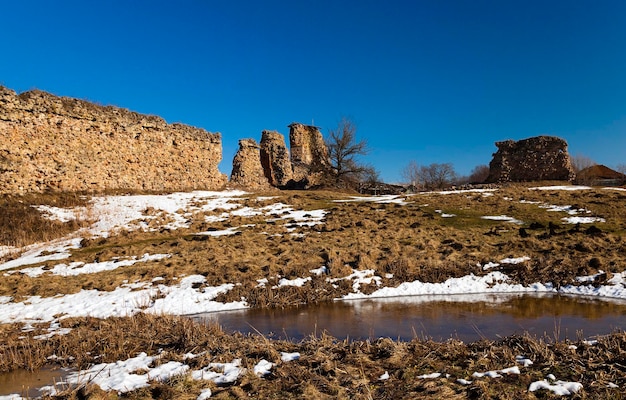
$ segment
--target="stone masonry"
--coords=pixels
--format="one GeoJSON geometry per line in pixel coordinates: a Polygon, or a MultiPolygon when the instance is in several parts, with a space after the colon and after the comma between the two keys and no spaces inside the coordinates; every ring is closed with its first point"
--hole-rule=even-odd
{"type": "Polygon", "coordinates": [[[239,148],[233,160],[233,167],[230,180],[231,183],[241,186],[247,189],[256,190],[269,189],[270,185],[268,180],[265,175],[261,162],[260,153],[260,147],[254,139],[241,139],[239,142],[239,148]]]}
{"type": "Polygon", "coordinates": [[[498,149],[489,165],[490,173],[487,182],[520,182],[550,180],[571,181],[576,177],[571,164],[566,141],[560,138],[551,136],[539,136],[518,141],[508,140],[495,143],[498,149]]]}
{"type": "Polygon", "coordinates": [[[112,106],[99,106],[86,101],[57,96],[36,90],[19,94],[0,85],[0,193],[14,193],[34,191],[100,191],[111,189],[162,191],[200,189],[219,189],[225,185],[226,177],[217,170],[222,154],[221,135],[182,124],[168,124],[162,118],[140,114],[112,106]]]}
{"type": "Polygon", "coordinates": [[[311,187],[322,182],[323,174],[329,167],[328,151],[323,137],[318,127],[296,123],[289,124],[290,131],[289,135],[290,143],[292,168],[294,181],[299,183],[299,186],[311,187]]]}
{"type": "Polygon", "coordinates": [[[292,169],[289,152],[285,143],[284,135],[274,131],[265,130],[262,132],[260,158],[261,156],[261,164],[267,179],[271,186],[280,187],[286,186],[292,179],[292,169]]]}

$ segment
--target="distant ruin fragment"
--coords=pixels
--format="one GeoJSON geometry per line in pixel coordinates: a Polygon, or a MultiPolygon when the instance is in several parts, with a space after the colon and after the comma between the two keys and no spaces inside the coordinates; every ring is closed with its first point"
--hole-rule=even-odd
{"type": "Polygon", "coordinates": [[[239,142],[239,148],[233,160],[233,167],[230,179],[231,183],[253,190],[266,189],[270,188],[269,182],[264,173],[264,170],[261,164],[260,151],[260,147],[254,139],[241,139],[239,142]]]}
{"type": "Polygon", "coordinates": [[[495,143],[498,149],[489,165],[490,172],[486,182],[493,183],[540,181],[544,180],[571,181],[576,177],[571,164],[566,141],[560,138],[551,136],[538,136],[518,141],[508,140],[495,143]]]}

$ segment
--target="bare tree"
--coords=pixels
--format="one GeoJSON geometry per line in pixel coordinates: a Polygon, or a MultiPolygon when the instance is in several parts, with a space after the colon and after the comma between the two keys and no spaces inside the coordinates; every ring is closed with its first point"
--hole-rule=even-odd
{"type": "Polygon", "coordinates": [[[423,181],[421,175],[420,167],[415,161],[411,160],[407,166],[401,171],[401,175],[406,183],[420,190],[423,186],[423,181]]]}
{"type": "Polygon", "coordinates": [[[410,161],[408,165],[403,169],[402,174],[403,178],[410,184],[414,186],[418,189],[426,189],[428,190],[444,188],[452,185],[455,180],[456,176],[453,165],[450,163],[435,163],[425,166],[420,166],[414,161],[410,161]]]}
{"type": "Polygon", "coordinates": [[[363,164],[359,161],[359,157],[368,154],[369,150],[368,145],[366,140],[357,141],[356,136],[356,127],[354,123],[347,118],[343,118],[339,123],[336,129],[330,131],[326,141],[326,145],[328,149],[330,168],[328,172],[336,185],[343,186],[350,186],[368,179],[375,179],[378,175],[375,169],[371,166],[363,164]]]}
{"type": "Polygon", "coordinates": [[[433,163],[429,165],[420,168],[422,175],[425,187],[430,190],[435,189],[441,189],[452,185],[456,175],[453,165],[450,163],[433,163]]]}
{"type": "Polygon", "coordinates": [[[616,170],[621,173],[626,175],[626,164],[619,164],[616,166],[616,170]]]}
{"type": "Polygon", "coordinates": [[[577,173],[584,169],[592,166],[597,165],[597,163],[589,157],[581,154],[578,154],[572,157],[571,158],[571,163],[574,170],[577,173]]]}
{"type": "Polygon", "coordinates": [[[478,165],[472,170],[468,179],[469,183],[475,184],[484,183],[487,179],[489,175],[490,171],[490,170],[489,166],[485,165],[478,165]]]}

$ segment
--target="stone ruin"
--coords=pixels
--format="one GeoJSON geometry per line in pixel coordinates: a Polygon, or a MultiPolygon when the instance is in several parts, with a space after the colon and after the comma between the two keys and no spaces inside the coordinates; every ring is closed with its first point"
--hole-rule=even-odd
{"type": "Polygon", "coordinates": [[[288,184],[292,179],[292,169],[289,152],[286,145],[284,136],[276,131],[272,131],[264,130],[262,133],[260,157],[265,176],[271,185],[275,187],[282,187],[288,184]]]}
{"type": "Polygon", "coordinates": [[[113,106],[100,106],[87,101],[57,96],[38,90],[18,94],[0,85],[0,193],[17,193],[51,191],[80,191],[95,192],[112,189],[163,191],[203,189],[213,190],[222,188],[226,183],[226,176],[219,172],[218,165],[222,157],[221,134],[182,124],[169,124],[160,117],[141,114],[113,106]]]}
{"type": "Polygon", "coordinates": [[[550,180],[563,181],[572,181],[576,177],[568,154],[566,141],[560,138],[551,136],[539,136],[518,141],[508,140],[495,143],[498,149],[489,165],[490,171],[486,183],[522,182],[550,180]]]}
{"type": "Polygon", "coordinates": [[[265,175],[264,169],[261,163],[260,152],[260,147],[254,139],[241,139],[239,142],[239,148],[233,160],[233,167],[231,175],[231,180],[246,188],[254,190],[270,189],[270,183],[265,175]]]}
{"type": "MultiPolygon", "coordinates": [[[[233,162],[233,172],[231,176],[231,183],[245,187],[254,188],[259,188],[263,186],[258,180],[243,177],[258,177],[259,173],[257,165],[260,164],[265,179],[263,183],[279,188],[306,189],[321,184],[324,176],[325,169],[329,166],[328,152],[322,135],[318,127],[297,123],[290,124],[289,140],[291,152],[287,149],[284,136],[278,132],[265,130],[262,132],[259,153],[244,149],[240,141],[240,148],[233,162]],[[255,187],[249,184],[250,179],[255,180],[255,187]]],[[[249,141],[244,146],[250,147],[249,141]]]]}

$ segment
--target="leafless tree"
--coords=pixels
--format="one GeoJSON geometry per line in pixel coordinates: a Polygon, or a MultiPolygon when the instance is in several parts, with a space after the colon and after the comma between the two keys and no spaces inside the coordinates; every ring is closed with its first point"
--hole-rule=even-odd
{"type": "Polygon", "coordinates": [[[577,154],[577,155],[571,157],[571,163],[574,170],[577,173],[584,169],[592,166],[597,165],[597,163],[589,157],[581,154],[577,154]]]}
{"type": "Polygon", "coordinates": [[[456,174],[453,165],[450,163],[435,163],[425,166],[420,166],[414,161],[410,161],[408,165],[403,169],[402,174],[403,178],[410,184],[414,186],[418,189],[426,189],[428,190],[444,188],[452,185],[455,180],[456,174]]]}
{"type": "Polygon", "coordinates": [[[489,166],[485,165],[478,165],[472,170],[468,179],[469,183],[477,184],[478,183],[484,183],[487,179],[489,175],[490,171],[490,170],[489,166]]]}
{"type": "Polygon", "coordinates": [[[349,186],[365,180],[377,179],[378,174],[372,166],[365,165],[359,161],[359,157],[368,154],[369,150],[368,145],[366,140],[357,141],[356,136],[356,125],[347,118],[343,118],[339,123],[336,129],[330,131],[326,141],[326,145],[328,149],[330,166],[329,173],[337,186],[349,186]]]}
{"type": "Polygon", "coordinates": [[[619,164],[616,166],[616,170],[621,173],[626,175],[626,164],[619,164]]]}
{"type": "Polygon", "coordinates": [[[407,166],[401,171],[401,175],[405,182],[406,183],[418,189],[423,189],[423,181],[421,175],[420,167],[415,161],[411,160],[407,166]]]}

